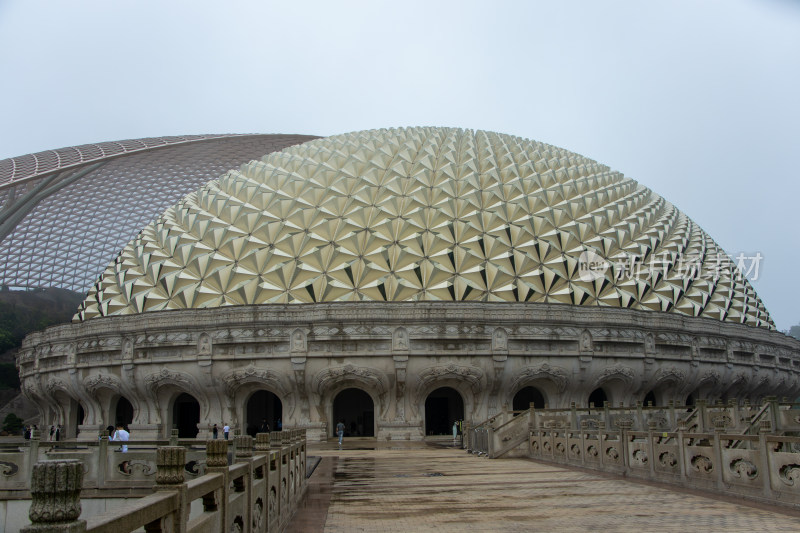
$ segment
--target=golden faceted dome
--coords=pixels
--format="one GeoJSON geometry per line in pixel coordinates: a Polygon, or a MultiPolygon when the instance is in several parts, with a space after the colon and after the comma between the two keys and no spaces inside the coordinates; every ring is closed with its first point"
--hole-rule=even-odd
{"type": "Polygon", "coordinates": [[[145,228],[101,274],[75,319],[159,310],[247,305],[349,301],[468,301],[543,302],[642,309],[705,317],[775,329],[764,305],[724,251],[703,230],[659,195],[601,164],[560,148],[504,134],[448,128],[405,128],[364,131],[318,139],[273,153],[229,172],[186,197],[145,228]]]}

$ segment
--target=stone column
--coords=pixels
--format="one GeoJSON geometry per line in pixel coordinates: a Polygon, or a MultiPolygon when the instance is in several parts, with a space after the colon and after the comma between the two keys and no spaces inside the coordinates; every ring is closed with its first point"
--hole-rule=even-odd
{"type": "Polygon", "coordinates": [[[29,517],[32,524],[23,528],[21,533],[81,533],[86,531],[86,521],[78,519],[81,513],[80,492],[82,487],[83,473],[83,465],[81,461],[73,459],[57,460],[40,461],[34,466],[31,482],[31,491],[32,501],[29,512],[29,517]]]}

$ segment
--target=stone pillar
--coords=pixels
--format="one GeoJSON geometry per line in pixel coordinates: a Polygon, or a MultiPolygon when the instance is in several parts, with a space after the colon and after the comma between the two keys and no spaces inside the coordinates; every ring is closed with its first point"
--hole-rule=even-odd
{"type": "Polygon", "coordinates": [[[179,430],[176,429],[172,429],[171,432],[169,440],[169,446],[174,447],[178,445],[179,434],[179,430]]]}
{"type": "Polygon", "coordinates": [[[259,433],[256,435],[255,446],[255,450],[258,452],[268,452],[270,448],[270,433],[259,433]]]}
{"type": "Polygon", "coordinates": [[[253,456],[253,438],[248,435],[234,437],[235,449],[235,456],[238,463],[240,459],[249,458],[253,456]]]}
{"type": "Polygon", "coordinates": [[[33,468],[31,483],[31,491],[32,501],[29,512],[29,517],[32,524],[23,528],[21,533],[81,533],[86,531],[86,521],[78,519],[81,513],[80,493],[83,479],[83,465],[81,461],[73,459],[51,460],[38,462],[33,468]]]}
{"type": "Polygon", "coordinates": [[[206,440],[206,465],[208,469],[215,468],[227,468],[228,464],[227,458],[228,446],[228,441],[218,439],[206,440]]]}
{"type": "Polygon", "coordinates": [[[185,447],[177,446],[169,446],[165,447],[158,447],[156,461],[157,465],[156,478],[156,490],[172,489],[173,490],[182,485],[185,479],[184,474],[186,451],[185,447]]]}
{"type": "Polygon", "coordinates": [[[187,499],[184,470],[186,461],[186,449],[181,446],[163,446],[157,448],[156,459],[157,466],[155,491],[174,491],[178,493],[179,502],[177,511],[169,515],[159,518],[145,526],[145,531],[171,531],[180,532],[184,531],[189,519],[190,509],[187,499]]]}

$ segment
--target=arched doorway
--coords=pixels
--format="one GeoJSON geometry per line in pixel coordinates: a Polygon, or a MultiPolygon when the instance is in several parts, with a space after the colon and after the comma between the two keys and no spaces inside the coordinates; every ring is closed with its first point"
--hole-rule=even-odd
{"type": "Polygon", "coordinates": [[[258,390],[250,396],[246,408],[246,434],[253,436],[262,431],[262,427],[265,422],[268,426],[270,431],[277,431],[277,422],[282,419],[282,403],[278,396],[270,391],[264,390],[258,390]]]}
{"type": "Polygon", "coordinates": [[[452,435],[453,422],[464,419],[464,403],[462,397],[455,389],[448,387],[443,387],[437,389],[430,393],[426,399],[425,406],[425,435],[452,435]]]}
{"type": "Polygon", "coordinates": [[[654,391],[650,390],[652,391],[648,392],[643,401],[643,405],[646,406],[656,406],[657,404],[656,397],[654,391]]]}
{"type": "Polygon", "coordinates": [[[115,410],[114,425],[121,424],[126,428],[133,422],[134,410],[132,404],[124,397],[120,397],[117,402],[115,410]]]}
{"type": "Polygon", "coordinates": [[[198,427],[200,420],[200,406],[198,401],[192,395],[185,393],[181,393],[175,400],[173,406],[173,428],[178,429],[178,434],[179,438],[195,438],[199,432],[198,427]]]}
{"type": "Polygon", "coordinates": [[[512,408],[515,412],[529,409],[531,403],[537,409],[543,409],[545,405],[545,401],[544,396],[540,390],[535,387],[527,386],[517,392],[514,397],[512,403],[512,408]]]}
{"type": "Polygon", "coordinates": [[[604,407],[604,402],[608,401],[608,397],[606,393],[602,387],[593,390],[588,399],[589,405],[594,404],[595,407],[600,408],[604,407]]]}
{"type": "Polygon", "coordinates": [[[345,425],[345,436],[366,436],[370,437],[375,435],[374,424],[374,403],[371,397],[363,389],[349,388],[337,393],[333,403],[333,419],[330,428],[332,435],[335,436],[337,423],[342,420],[345,425]]]}
{"type": "Polygon", "coordinates": [[[76,439],[80,432],[80,426],[83,425],[85,417],[85,412],[81,403],[79,402],[75,402],[77,406],[76,421],[74,428],[74,436],[76,439]]]}

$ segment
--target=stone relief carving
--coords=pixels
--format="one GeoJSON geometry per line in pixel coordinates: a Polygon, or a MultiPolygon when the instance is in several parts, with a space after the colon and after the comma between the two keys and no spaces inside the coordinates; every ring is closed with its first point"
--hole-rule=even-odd
{"type": "Polygon", "coordinates": [[[594,349],[592,336],[588,330],[584,330],[581,334],[580,340],[580,344],[579,348],[581,352],[592,352],[594,349]]]}
{"type": "Polygon", "coordinates": [[[394,330],[393,335],[393,350],[398,351],[407,351],[409,348],[409,339],[407,331],[404,327],[399,327],[394,330]]]}
{"type": "Polygon", "coordinates": [[[655,353],[656,349],[655,340],[655,336],[651,333],[647,333],[645,337],[645,354],[651,354],[655,353]]]}
{"type": "Polygon", "coordinates": [[[458,365],[451,363],[449,364],[430,367],[421,371],[417,376],[418,384],[418,390],[423,388],[431,382],[447,378],[456,379],[454,380],[466,382],[471,386],[473,393],[477,394],[482,387],[485,380],[485,375],[483,371],[477,367],[458,365]]]}
{"type": "Polygon", "coordinates": [[[507,331],[503,328],[495,328],[492,335],[492,351],[508,351],[508,335],[507,331]]]}
{"type": "Polygon", "coordinates": [[[568,382],[568,376],[566,371],[559,367],[553,367],[546,363],[533,367],[528,367],[520,371],[512,378],[510,391],[517,391],[529,383],[537,379],[545,379],[549,380],[555,384],[557,392],[561,393],[566,389],[568,382]]]}
{"type": "Polygon", "coordinates": [[[225,384],[227,394],[232,396],[240,387],[248,383],[261,383],[277,390],[280,395],[285,396],[288,392],[288,388],[286,384],[279,374],[271,370],[262,368],[256,368],[252,364],[246,367],[234,370],[224,375],[222,379],[225,384]]]}
{"type": "Polygon", "coordinates": [[[307,343],[306,332],[299,328],[294,330],[291,335],[290,350],[292,352],[306,352],[307,343]]]}
{"type": "Polygon", "coordinates": [[[198,355],[203,356],[211,356],[213,347],[212,346],[212,340],[209,334],[204,332],[200,334],[197,344],[197,351],[198,355]]]}
{"type": "Polygon", "coordinates": [[[84,379],[83,383],[85,388],[91,393],[94,394],[99,388],[104,387],[111,389],[117,393],[121,392],[121,380],[115,376],[107,374],[95,374],[84,379]]]}
{"type": "Polygon", "coordinates": [[[376,409],[380,408],[382,417],[385,417],[389,402],[386,401],[386,396],[389,389],[389,381],[384,374],[372,368],[355,366],[351,364],[326,369],[317,373],[312,380],[312,391],[321,397],[345,380],[351,380],[362,384],[367,391],[375,391],[381,400],[381,406],[375,405],[376,409]]]}
{"type": "Polygon", "coordinates": [[[129,338],[125,338],[122,342],[121,356],[123,360],[129,360],[133,358],[134,346],[133,340],[129,338]]]}
{"type": "Polygon", "coordinates": [[[635,372],[630,368],[616,363],[615,365],[607,367],[601,371],[594,381],[594,386],[596,387],[606,381],[613,379],[618,379],[624,381],[627,385],[631,385],[634,381],[635,377],[635,372]]]}

